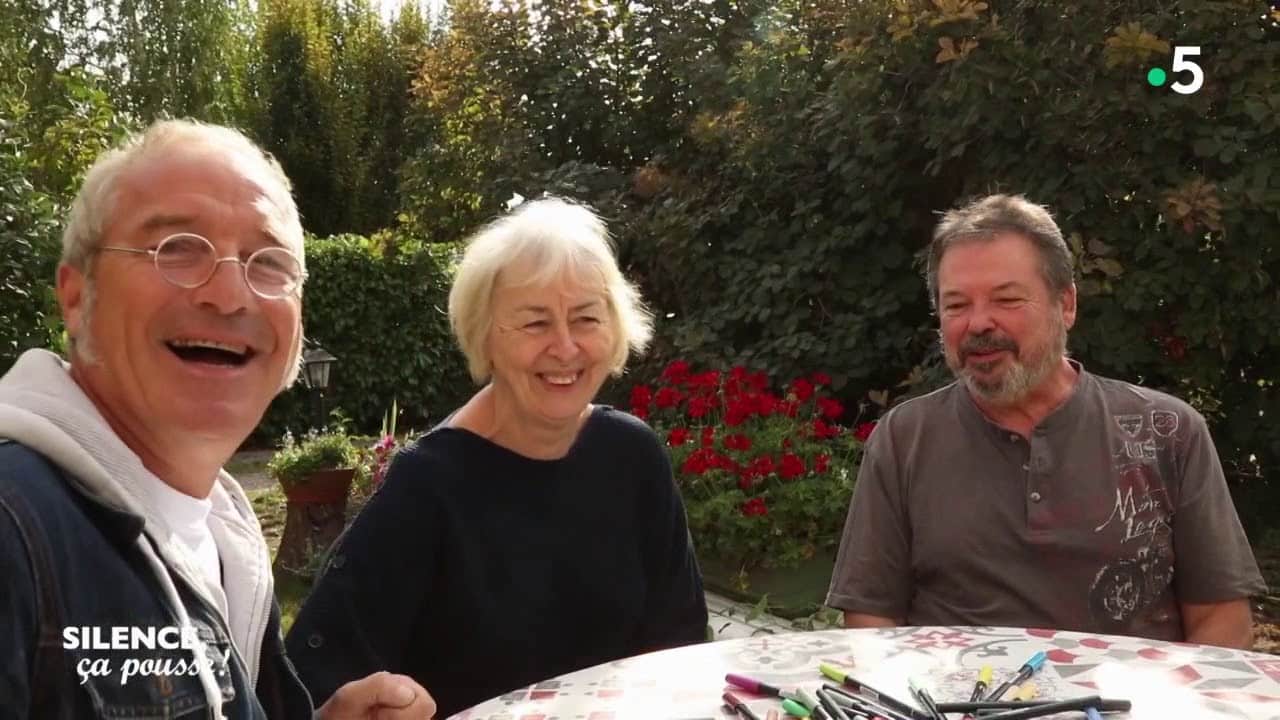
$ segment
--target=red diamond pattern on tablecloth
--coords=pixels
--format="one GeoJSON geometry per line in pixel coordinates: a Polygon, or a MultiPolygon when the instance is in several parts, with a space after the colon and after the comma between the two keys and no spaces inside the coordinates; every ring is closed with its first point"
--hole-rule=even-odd
{"type": "Polygon", "coordinates": [[[1112,646],[1110,642],[1097,638],[1090,637],[1081,640],[1079,644],[1082,646],[1097,649],[1106,649],[1112,646]]]}
{"type": "Polygon", "coordinates": [[[1148,647],[1138,651],[1138,655],[1145,659],[1159,661],[1168,659],[1168,653],[1157,648],[1152,648],[1148,647]]]}
{"type": "Polygon", "coordinates": [[[1184,665],[1171,669],[1170,675],[1174,677],[1177,682],[1184,685],[1190,685],[1195,683],[1202,679],[1203,675],[1193,667],[1189,665],[1184,665]]]}
{"type": "Polygon", "coordinates": [[[1066,650],[1057,649],[1046,652],[1046,658],[1051,662],[1059,664],[1071,664],[1079,655],[1070,652],[1066,650]]]}
{"type": "Polygon", "coordinates": [[[965,632],[933,630],[915,633],[905,640],[905,644],[915,649],[939,649],[968,647],[973,641],[972,636],[965,632]]]}
{"type": "Polygon", "coordinates": [[[1280,698],[1273,696],[1254,693],[1234,691],[1208,691],[1201,694],[1214,699],[1232,702],[1259,703],[1275,704],[1280,702],[1280,698]]]}
{"type": "Polygon", "coordinates": [[[1055,636],[1058,631],[1049,629],[1043,629],[1034,628],[1026,630],[1027,635],[1040,638],[1051,638],[1055,636]]]}
{"type": "Polygon", "coordinates": [[[1259,670],[1269,677],[1274,680],[1280,681],[1280,659],[1272,661],[1254,661],[1254,666],[1259,670]]]}

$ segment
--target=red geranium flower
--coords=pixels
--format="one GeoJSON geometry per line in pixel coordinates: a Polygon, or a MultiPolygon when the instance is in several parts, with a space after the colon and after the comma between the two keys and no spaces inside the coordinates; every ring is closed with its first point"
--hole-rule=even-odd
{"type": "Polygon", "coordinates": [[[749,466],[752,473],[759,477],[767,476],[775,471],[776,467],[774,460],[770,455],[766,454],[758,457],[753,460],[749,466]]]}
{"type": "Polygon", "coordinates": [[[719,388],[720,380],[720,372],[714,370],[692,376],[689,380],[690,385],[705,391],[713,392],[719,388]]]}
{"type": "Polygon", "coordinates": [[[701,435],[701,446],[705,448],[711,448],[714,444],[714,427],[710,426],[702,428],[701,435]]]}
{"type": "Polygon", "coordinates": [[[805,473],[805,466],[803,460],[798,456],[792,453],[785,453],[782,457],[779,473],[783,479],[793,479],[805,473]]]}
{"type": "Polygon", "coordinates": [[[747,436],[742,434],[732,434],[726,436],[724,440],[725,447],[732,450],[746,451],[750,450],[752,443],[751,439],[747,436]]]}
{"type": "Polygon", "coordinates": [[[706,416],[710,411],[716,407],[717,402],[714,396],[699,395],[690,399],[688,410],[688,415],[692,418],[698,419],[706,416]]]}
{"type": "Polygon", "coordinates": [[[840,432],[839,428],[828,424],[821,418],[816,418],[813,424],[813,431],[816,438],[823,439],[830,439],[838,436],[840,432]]]}
{"type": "Polygon", "coordinates": [[[671,447],[676,447],[682,445],[687,442],[690,436],[690,431],[686,428],[680,427],[676,427],[669,432],[667,440],[667,444],[671,447]]]}
{"type": "Polygon", "coordinates": [[[750,416],[751,412],[749,404],[744,401],[737,401],[730,404],[727,409],[725,417],[725,424],[729,426],[737,426],[742,424],[750,416]]]}
{"type": "Polygon", "coordinates": [[[859,440],[865,442],[870,437],[876,426],[876,422],[866,422],[858,425],[853,432],[854,436],[859,440]]]}
{"type": "Polygon", "coordinates": [[[829,470],[830,462],[830,456],[826,454],[820,454],[815,457],[814,466],[815,473],[825,473],[829,470]]]}
{"type": "Polygon", "coordinates": [[[694,451],[684,462],[681,467],[681,471],[688,474],[701,475],[711,468],[705,457],[699,452],[694,451]]]}
{"type": "Polygon", "coordinates": [[[712,466],[718,469],[725,470],[729,472],[737,473],[740,469],[737,463],[727,456],[708,450],[713,454],[712,466]]]}
{"type": "Polygon", "coordinates": [[[660,408],[672,408],[679,404],[683,398],[683,394],[677,389],[672,387],[662,387],[658,392],[655,398],[655,404],[660,408]]]}
{"type": "Polygon", "coordinates": [[[796,400],[800,402],[806,401],[813,395],[814,389],[813,384],[803,378],[799,378],[792,382],[789,389],[790,393],[794,395],[796,400]]]}
{"type": "Polygon", "coordinates": [[[816,401],[819,410],[822,415],[828,419],[835,419],[841,416],[844,411],[843,405],[837,400],[826,398],[820,398],[816,401]]]}
{"type": "Polygon", "coordinates": [[[768,514],[768,508],[763,498],[756,497],[749,500],[743,503],[742,510],[743,515],[748,517],[759,516],[763,516],[768,514]]]}
{"type": "Polygon", "coordinates": [[[664,370],[662,374],[663,379],[672,384],[680,384],[687,380],[690,366],[688,362],[681,360],[677,360],[670,363],[664,370]]]}
{"type": "Polygon", "coordinates": [[[639,419],[644,420],[649,417],[649,409],[644,406],[638,406],[632,408],[632,414],[639,419]]]}
{"type": "Polygon", "coordinates": [[[647,408],[652,401],[653,397],[652,389],[646,385],[638,385],[631,390],[630,403],[633,408],[642,407],[647,408]]]}
{"type": "Polygon", "coordinates": [[[830,376],[821,372],[816,372],[811,375],[811,379],[815,386],[830,386],[832,382],[830,376]]]}

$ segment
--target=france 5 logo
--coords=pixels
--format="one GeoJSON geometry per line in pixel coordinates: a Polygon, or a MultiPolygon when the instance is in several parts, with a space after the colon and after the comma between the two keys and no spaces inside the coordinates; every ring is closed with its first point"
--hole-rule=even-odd
{"type": "MultiPolygon", "coordinates": [[[[1198,91],[1203,85],[1205,79],[1203,70],[1200,65],[1190,58],[1198,57],[1201,52],[1200,46],[1175,46],[1170,72],[1175,75],[1190,73],[1189,81],[1180,80],[1171,84],[1169,88],[1180,94],[1189,95],[1198,91]]],[[[1156,67],[1150,69],[1147,74],[1147,82],[1154,87],[1163,87],[1169,78],[1169,74],[1162,68],[1156,67]]]]}

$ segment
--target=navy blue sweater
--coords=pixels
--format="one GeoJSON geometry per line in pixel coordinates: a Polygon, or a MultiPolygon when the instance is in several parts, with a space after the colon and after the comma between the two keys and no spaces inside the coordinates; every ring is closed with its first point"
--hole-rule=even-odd
{"type": "Polygon", "coordinates": [[[287,641],[289,655],[319,705],[343,683],[382,669],[411,675],[434,695],[440,719],[510,690],[577,669],[644,652],[704,640],[707,616],[702,584],[666,451],[650,428],[632,416],[606,407],[596,408],[565,458],[534,461],[465,430],[440,427],[397,455],[382,486],[334,548],[325,571],[298,616],[287,641]]]}

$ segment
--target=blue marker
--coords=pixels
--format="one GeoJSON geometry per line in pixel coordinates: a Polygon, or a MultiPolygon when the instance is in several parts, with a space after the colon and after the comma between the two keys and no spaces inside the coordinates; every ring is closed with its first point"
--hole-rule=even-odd
{"type": "Polygon", "coordinates": [[[1042,650],[1034,654],[1020,669],[1014,677],[1002,683],[983,699],[990,701],[999,700],[1010,688],[1027,680],[1043,665],[1047,656],[1042,650]]]}
{"type": "Polygon", "coordinates": [[[1093,707],[1086,707],[1085,710],[1087,720],[1102,720],[1102,717],[1098,710],[1093,707]]]}

